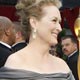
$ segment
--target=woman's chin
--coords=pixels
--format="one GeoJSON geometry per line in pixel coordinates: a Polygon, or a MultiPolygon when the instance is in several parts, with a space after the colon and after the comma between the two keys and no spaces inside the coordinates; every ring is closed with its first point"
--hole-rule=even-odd
{"type": "Polygon", "coordinates": [[[55,45],[59,42],[56,40],[52,42],[51,45],[55,45]]]}

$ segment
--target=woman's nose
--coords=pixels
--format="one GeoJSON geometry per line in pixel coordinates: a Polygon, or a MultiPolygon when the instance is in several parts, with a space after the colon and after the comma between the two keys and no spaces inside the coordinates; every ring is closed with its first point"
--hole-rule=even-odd
{"type": "Polygon", "coordinates": [[[61,26],[62,25],[58,24],[56,29],[57,29],[58,32],[61,32],[62,30],[61,26]]]}

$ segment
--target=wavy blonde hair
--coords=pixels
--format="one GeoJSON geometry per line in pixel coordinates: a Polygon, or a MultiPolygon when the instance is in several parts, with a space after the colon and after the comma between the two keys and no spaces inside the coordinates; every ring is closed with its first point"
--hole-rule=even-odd
{"type": "Polygon", "coordinates": [[[33,16],[38,20],[40,20],[41,19],[43,14],[42,9],[43,7],[49,5],[53,5],[57,7],[58,8],[60,8],[62,5],[60,0],[19,0],[19,1],[16,6],[17,12],[17,13],[20,17],[21,23],[24,25],[26,32],[27,30],[28,36],[31,32],[31,27],[29,22],[29,18],[32,16],[33,16]]]}

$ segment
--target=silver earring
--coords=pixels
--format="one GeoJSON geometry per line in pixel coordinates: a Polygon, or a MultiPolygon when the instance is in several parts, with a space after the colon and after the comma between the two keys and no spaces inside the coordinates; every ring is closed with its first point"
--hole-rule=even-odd
{"type": "Polygon", "coordinates": [[[36,38],[36,34],[37,30],[35,29],[33,29],[33,31],[32,36],[34,40],[36,38]]]}

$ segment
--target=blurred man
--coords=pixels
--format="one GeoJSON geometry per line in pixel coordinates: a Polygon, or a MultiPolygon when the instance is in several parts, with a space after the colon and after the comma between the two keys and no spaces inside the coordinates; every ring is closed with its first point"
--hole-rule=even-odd
{"type": "Polygon", "coordinates": [[[9,18],[2,16],[0,16],[0,67],[2,67],[5,63],[5,62],[8,57],[12,52],[11,46],[14,44],[15,39],[15,35],[14,31],[15,33],[14,29],[13,24],[9,18]]]}
{"type": "Polygon", "coordinates": [[[71,35],[66,35],[68,36],[64,36],[61,40],[62,50],[64,54],[68,57],[66,61],[68,65],[72,71],[73,74],[75,78],[75,80],[79,80],[78,77],[77,67],[78,57],[79,53],[77,43],[77,39],[76,39],[71,35]]]}
{"type": "Polygon", "coordinates": [[[22,24],[21,26],[19,22],[14,22],[15,35],[16,36],[15,41],[15,42],[12,46],[13,51],[15,52],[23,48],[27,45],[26,40],[26,33],[22,26],[22,24]]]}

